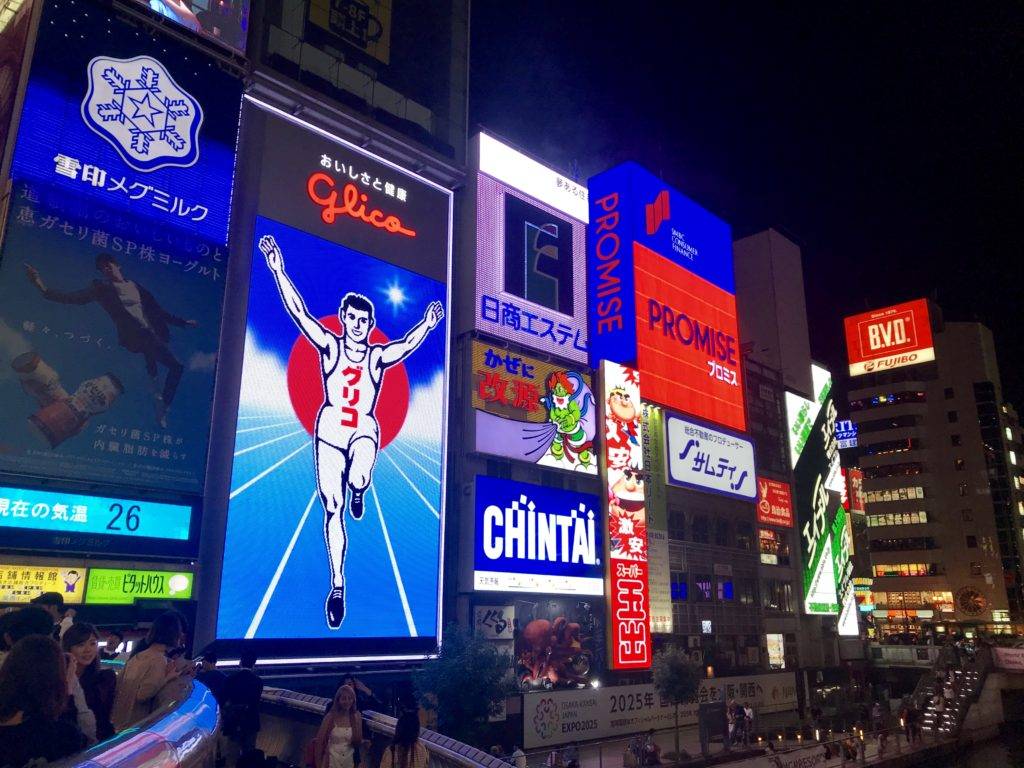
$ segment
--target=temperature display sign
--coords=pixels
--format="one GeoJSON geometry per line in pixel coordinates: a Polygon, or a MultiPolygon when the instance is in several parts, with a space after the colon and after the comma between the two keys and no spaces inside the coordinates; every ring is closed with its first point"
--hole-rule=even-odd
{"type": "MultiPolygon", "coordinates": [[[[53,546],[74,549],[77,541],[90,548],[110,549],[109,541],[121,539],[149,540],[157,546],[153,553],[168,553],[165,546],[190,542],[193,506],[154,501],[90,495],[56,489],[32,489],[0,485],[0,528],[6,544],[31,548],[53,546]]],[[[140,551],[138,546],[124,541],[112,547],[127,552],[140,551]]]]}

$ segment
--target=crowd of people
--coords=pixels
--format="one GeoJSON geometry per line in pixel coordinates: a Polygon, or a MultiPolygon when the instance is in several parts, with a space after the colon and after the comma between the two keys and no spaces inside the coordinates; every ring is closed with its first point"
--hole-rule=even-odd
{"type": "Polygon", "coordinates": [[[147,634],[127,653],[122,632],[109,631],[102,637],[96,626],[78,619],[72,609],[65,610],[60,593],[44,593],[27,606],[0,616],[0,768],[22,768],[27,765],[58,760],[111,737],[162,708],[187,696],[193,677],[206,683],[224,711],[224,731],[243,751],[253,748],[259,727],[259,703],[263,685],[253,670],[255,658],[243,658],[241,669],[228,676],[216,669],[217,657],[210,652],[196,662],[186,656],[187,622],[181,614],[171,610],[155,618],[147,634]],[[125,660],[120,674],[101,661],[125,660]]]}

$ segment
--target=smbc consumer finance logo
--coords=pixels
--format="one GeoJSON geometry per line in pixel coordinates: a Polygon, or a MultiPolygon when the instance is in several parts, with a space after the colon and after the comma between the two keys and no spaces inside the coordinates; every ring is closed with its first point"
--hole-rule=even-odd
{"type": "Polygon", "coordinates": [[[197,100],[179,86],[161,62],[148,56],[120,59],[100,56],[91,60],[87,68],[88,90],[81,107],[82,118],[88,127],[111,144],[125,162],[137,171],[150,172],[166,166],[190,167],[197,162],[199,155],[198,136],[203,120],[203,111],[197,100]]]}
{"type": "Polygon", "coordinates": [[[549,698],[542,698],[537,702],[532,721],[535,732],[540,739],[547,740],[556,734],[559,728],[560,718],[557,707],[553,699],[549,698]]]}

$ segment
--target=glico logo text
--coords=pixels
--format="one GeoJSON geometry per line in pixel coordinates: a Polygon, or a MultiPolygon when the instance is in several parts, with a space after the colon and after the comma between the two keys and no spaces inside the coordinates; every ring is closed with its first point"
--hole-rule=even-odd
{"type": "Polygon", "coordinates": [[[322,207],[321,218],[326,224],[333,224],[338,214],[346,215],[393,234],[415,237],[417,232],[405,227],[398,216],[385,213],[378,209],[367,209],[368,196],[360,192],[354,184],[346,182],[341,192],[341,200],[339,206],[339,194],[333,178],[324,172],[316,172],[309,176],[307,184],[307,194],[312,201],[322,207]]]}
{"type": "Polygon", "coordinates": [[[652,330],[659,325],[664,336],[674,339],[685,346],[692,346],[724,363],[736,365],[736,340],[734,336],[690,317],[682,311],[674,309],[656,299],[648,299],[648,329],[652,330]]]}

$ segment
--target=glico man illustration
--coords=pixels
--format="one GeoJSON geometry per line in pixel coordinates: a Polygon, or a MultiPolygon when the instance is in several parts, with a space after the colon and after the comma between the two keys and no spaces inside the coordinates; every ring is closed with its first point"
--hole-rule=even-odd
{"type": "Polygon", "coordinates": [[[385,344],[370,344],[368,340],[375,323],[374,305],[366,296],[352,292],[345,293],[338,311],[342,329],[341,336],[324,327],[308,310],[301,296],[285,272],[282,253],[273,236],[263,236],[258,244],[273,275],[285,308],[303,335],[319,351],[325,396],[315,422],[314,457],[318,490],[325,512],[324,534],[331,573],[331,587],[325,605],[327,625],[334,630],[340,627],[345,616],[344,563],[348,543],[344,515],[348,488],[352,491],[347,508],[355,521],[363,516],[365,493],[370,486],[380,441],[380,429],[374,413],[385,369],[403,361],[421,345],[429,332],[438,326],[444,316],[442,304],[436,301],[429,305],[422,320],[410,329],[402,339],[385,344]]]}

